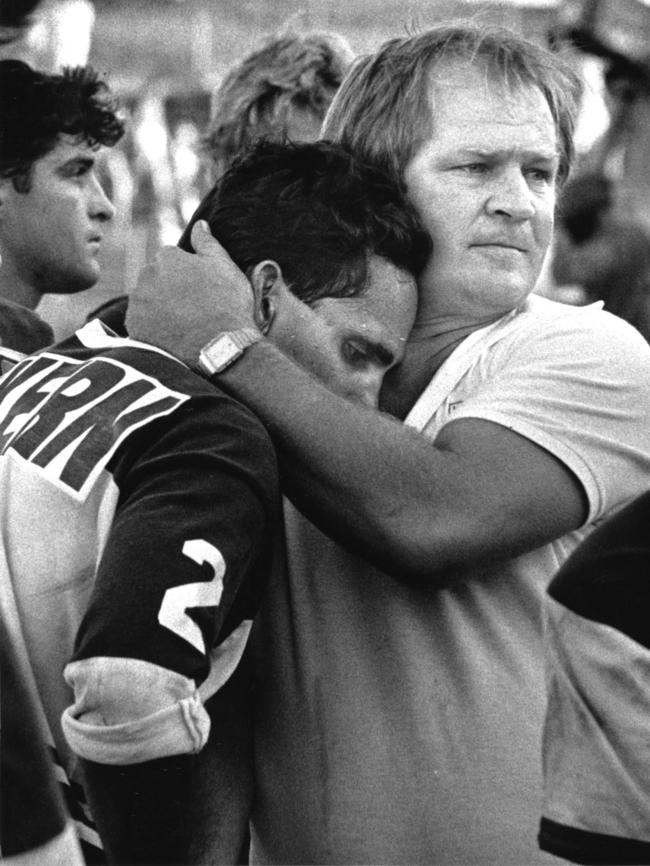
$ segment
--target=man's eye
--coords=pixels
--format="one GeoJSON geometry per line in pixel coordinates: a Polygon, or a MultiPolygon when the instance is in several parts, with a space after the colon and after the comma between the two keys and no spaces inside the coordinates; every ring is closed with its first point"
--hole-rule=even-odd
{"type": "Polygon", "coordinates": [[[356,364],[366,363],[368,357],[368,353],[366,347],[359,343],[352,341],[345,341],[343,345],[343,353],[344,357],[349,363],[356,364]]]}
{"type": "Polygon", "coordinates": [[[90,166],[83,164],[75,164],[68,167],[67,176],[73,178],[79,178],[83,177],[88,174],[90,170],[90,166]]]}
{"type": "Polygon", "coordinates": [[[465,171],[471,174],[480,174],[485,172],[489,169],[486,163],[476,162],[460,165],[459,168],[465,171]]]}
{"type": "Polygon", "coordinates": [[[553,179],[553,173],[551,170],[543,168],[532,168],[527,171],[528,175],[533,181],[543,183],[550,183],[553,179]]]}

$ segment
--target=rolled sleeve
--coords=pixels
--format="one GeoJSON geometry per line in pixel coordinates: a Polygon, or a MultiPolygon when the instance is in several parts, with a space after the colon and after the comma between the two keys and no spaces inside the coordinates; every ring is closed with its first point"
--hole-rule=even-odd
{"type": "Polygon", "coordinates": [[[195,753],[201,750],[207,741],[210,729],[210,720],[193,681],[175,672],[141,660],[106,657],[96,657],[68,664],[64,673],[65,679],[74,690],[75,702],[62,713],[62,729],[72,750],[81,757],[99,763],[117,765],[129,765],[174,755],[195,753]]]}

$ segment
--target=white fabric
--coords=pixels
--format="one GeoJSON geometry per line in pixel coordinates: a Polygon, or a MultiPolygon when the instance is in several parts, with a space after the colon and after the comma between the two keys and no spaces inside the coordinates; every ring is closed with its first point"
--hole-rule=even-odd
{"type": "Polygon", "coordinates": [[[67,665],[64,673],[66,681],[75,691],[75,703],[66,709],[61,719],[62,728],[69,745],[76,754],[86,759],[105,764],[124,765],[138,763],[172,755],[199,752],[207,741],[210,729],[210,719],[202,704],[193,681],[175,672],[141,660],[106,657],[96,657],[67,665]]]}
{"type": "Polygon", "coordinates": [[[453,588],[436,591],[408,588],[336,546],[287,505],[288,576],[270,588],[255,639],[260,688],[257,730],[257,795],[253,826],[253,862],[510,864],[558,862],[538,849],[536,838],[542,807],[541,736],[545,699],[540,607],[549,579],[594,523],[650,485],[648,411],[650,404],[650,348],[632,328],[601,310],[569,308],[533,297],[520,312],[474,335],[449,357],[408,419],[432,442],[446,422],[459,417],[484,418],[509,427],[551,451],[578,476],[589,502],[589,523],[582,529],[517,559],[456,574],[453,588]]]}

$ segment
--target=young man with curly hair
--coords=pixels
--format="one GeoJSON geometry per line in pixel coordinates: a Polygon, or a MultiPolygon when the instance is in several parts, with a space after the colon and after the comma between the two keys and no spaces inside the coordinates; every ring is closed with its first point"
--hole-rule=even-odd
{"type": "Polygon", "coordinates": [[[52,331],[33,311],[45,293],[69,294],[82,291],[96,284],[100,271],[98,256],[107,224],[115,212],[95,173],[102,148],[116,145],[123,133],[123,124],[116,112],[116,103],[106,84],[88,67],[67,68],[60,74],[49,75],[34,70],[20,60],[0,61],[0,254],[2,261],[0,269],[0,338],[4,346],[31,352],[52,342],[52,331]]]}

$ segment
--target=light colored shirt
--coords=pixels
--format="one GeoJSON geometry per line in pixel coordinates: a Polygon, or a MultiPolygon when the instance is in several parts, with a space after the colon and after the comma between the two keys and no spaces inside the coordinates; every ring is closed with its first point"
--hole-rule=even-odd
{"type": "Polygon", "coordinates": [[[470,336],[445,362],[406,420],[433,442],[444,425],[459,417],[476,417],[507,426],[556,455],[578,478],[590,506],[585,527],[516,559],[465,570],[445,589],[410,588],[338,547],[287,504],[286,508],[287,574],[272,584],[253,634],[259,675],[256,744],[257,795],[253,823],[252,858],[255,863],[550,863],[556,859],[540,851],[536,842],[542,803],[541,734],[546,700],[541,633],[541,604],[549,579],[592,526],[650,484],[650,348],[634,329],[596,307],[577,309],[532,296],[521,310],[470,336]]]}

